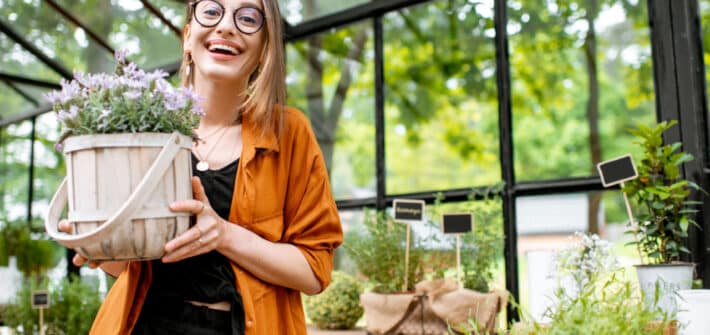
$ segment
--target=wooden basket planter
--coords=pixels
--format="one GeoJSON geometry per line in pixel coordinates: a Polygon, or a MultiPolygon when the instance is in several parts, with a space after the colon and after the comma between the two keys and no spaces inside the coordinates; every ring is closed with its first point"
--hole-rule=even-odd
{"type": "Polygon", "coordinates": [[[134,134],[112,134],[69,137],[64,141],[67,175],[52,199],[45,221],[45,228],[50,236],[66,247],[73,248],[81,255],[91,260],[140,260],[155,259],[163,256],[165,243],[188,229],[190,224],[190,213],[172,213],[168,206],[172,201],[192,198],[191,178],[191,138],[177,133],[170,134],[156,133],[138,133],[134,134]],[[61,213],[68,203],[68,221],[73,225],[73,234],[58,233],[57,226],[61,213]]]}

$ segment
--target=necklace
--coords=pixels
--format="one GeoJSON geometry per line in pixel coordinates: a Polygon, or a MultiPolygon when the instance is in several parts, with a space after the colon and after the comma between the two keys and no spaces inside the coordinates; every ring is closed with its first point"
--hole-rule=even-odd
{"type": "Polygon", "coordinates": [[[204,157],[204,158],[200,156],[196,148],[194,152],[199,161],[196,166],[197,170],[203,172],[209,170],[209,164],[207,161],[210,155],[217,146],[222,138],[226,133],[226,131],[231,124],[220,128],[221,132],[222,131],[220,135],[213,145],[208,151],[204,157]]]}
{"type": "Polygon", "coordinates": [[[220,127],[216,127],[216,129],[207,135],[203,136],[197,136],[198,140],[204,143],[206,142],[204,141],[218,132],[229,126],[229,125],[226,126],[220,127]]]}

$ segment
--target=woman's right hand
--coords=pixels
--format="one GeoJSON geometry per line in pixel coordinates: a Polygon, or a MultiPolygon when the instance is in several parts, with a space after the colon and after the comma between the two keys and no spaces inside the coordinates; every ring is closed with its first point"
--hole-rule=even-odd
{"type": "MultiPolygon", "coordinates": [[[[66,220],[61,220],[58,224],[58,230],[65,233],[72,234],[72,228],[70,223],[66,220]]],[[[80,267],[86,263],[87,259],[77,253],[73,256],[72,262],[75,266],[80,267]]],[[[90,261],[88,266],[93,269],[94,269],[100,266],[102,262],[90,261]]]]}

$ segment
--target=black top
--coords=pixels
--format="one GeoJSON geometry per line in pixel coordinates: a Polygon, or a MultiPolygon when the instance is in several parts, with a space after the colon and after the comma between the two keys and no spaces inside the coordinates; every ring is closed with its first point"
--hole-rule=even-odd
{"type": "MultiPolygon", "coordinates": [[[[241,297],[235,288],[235,277],[228,259],[216,251],[211,252],[193,257],[174,263],[164,263],[159,260],[152,260],[152,267],[153,279],[147,295],[144,311],[149,313],[151,309],[159,309],[169,304],[181,305],[187,300],[211,303],[226,301],[231,301],[231,314],[233,334],[243,334],[244,328],[244,312],[241,297]]],[[[218,215],[227,220],[229,215],[234,186],[239,159],[218,170],[197,171],[196,166],[197,160],[193,154],[192,161],[193,175],[200,177],[203,187],[212,207],[218,215]]]]}

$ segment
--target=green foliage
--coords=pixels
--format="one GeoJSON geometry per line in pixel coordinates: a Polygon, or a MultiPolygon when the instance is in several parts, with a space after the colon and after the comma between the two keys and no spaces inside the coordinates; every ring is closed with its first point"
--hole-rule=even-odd
{"type": "Polygon", "coordinates": [[[688,249],[683,245],[690,224],[697,225],[690,215],[698,211],[692,208],[696,203],[687,200],[693,190],[700,190],[699,186],[683,178],[681,174],[681,167],[683,163],[691,161],[694,156],[680,151],[681,143],[663,144],[663,133],[677,123],[673,120],[669,122],[665,121],[651,127],[640,125],[635,129],[629,131],[637,137],[637,144],[643,147],[644,152],[637,167],[639,177],[627,183],[622,190],[632,197],[645,212],[639,217],[638,225],[632,225],[628,231],[636,237],[636,241],[631,243],[636,245],[640,253],[652,264],[666,264],[679,259],[681,252],[689,253],[688,249]]]}
{"type": "MultiPolygon", "coordinates": [[[[50,299],[50,307],[44,311],[44,318],[47,329],[46,334],[88,334],[91,325],[101,303],[98,287],[94,284],[84,282],[77,278],[70,280],[63,278],[62,280],[49,287],[50,299]]],[[[13,304],[9,305],[4,315],[5,324],[19,334],[34,334],[38,329],[38,310],[31,308],[31,294],[34,290],[47,287],[47,283],[37,284],[33,281],[25,281],[13,304]]]]}
{"type": "Polygon", "coordinates": [[[332,280],[329,287],[320,294],[313,296],[304,296],[304,303],[308,317],[318,328],[325,329],[352,329],[362,316],[364,311],[359,301],[360,294],[363,292],[363,288],[359,281],[347,274],[339,271],[332,272],[332,280]]]}
{"type": "Polygon", "coordinates": [[[547,316],[552,320],[546,325],[534,324],[527,329],[519,329],[511,333],[512,335],[533,333],[540,335],[563,335],[574,334],[597,335],[619,334],[636,335],[664,335],[664,329],[672,322],[658,309],[648,309],[644,306],[638,293],[638,288],[627,281],[623,281],[621,272],[616,272],[606,279],[597,281],[585,286],[579,294],[569,299],[559,299],[560,303],[548,312],[547,316]]]}
{"type": "MultiPolygon", "coordinates": [[[[394,221],[390,216],[383,212],[368,211],[364,212],[364,231],[354,231],[347,234],[343,246],[355,263],[359,273],[366,277],[373,292],[384,293],[401,292],[404,284],[406,229],[405,225],[394,221]]],[[[413,290],[415,284],[423,278],[422,263],[421,264],[422,250],[417,247],[418,241],[412,232],[409,260],[408,282],[407,291],[413,290]]]]}
{"type": "Polygon", "coordinates": [[[0,239],[2,248],[0,255],[12,256],[16,256],[18,269],[22,272],[25,277],[40,277],[59,262],[63,253],[64,249],[55,242],[47,239],[40,233],[37,238],[20,222],[7,222],[0,225],[0,239]]]}

